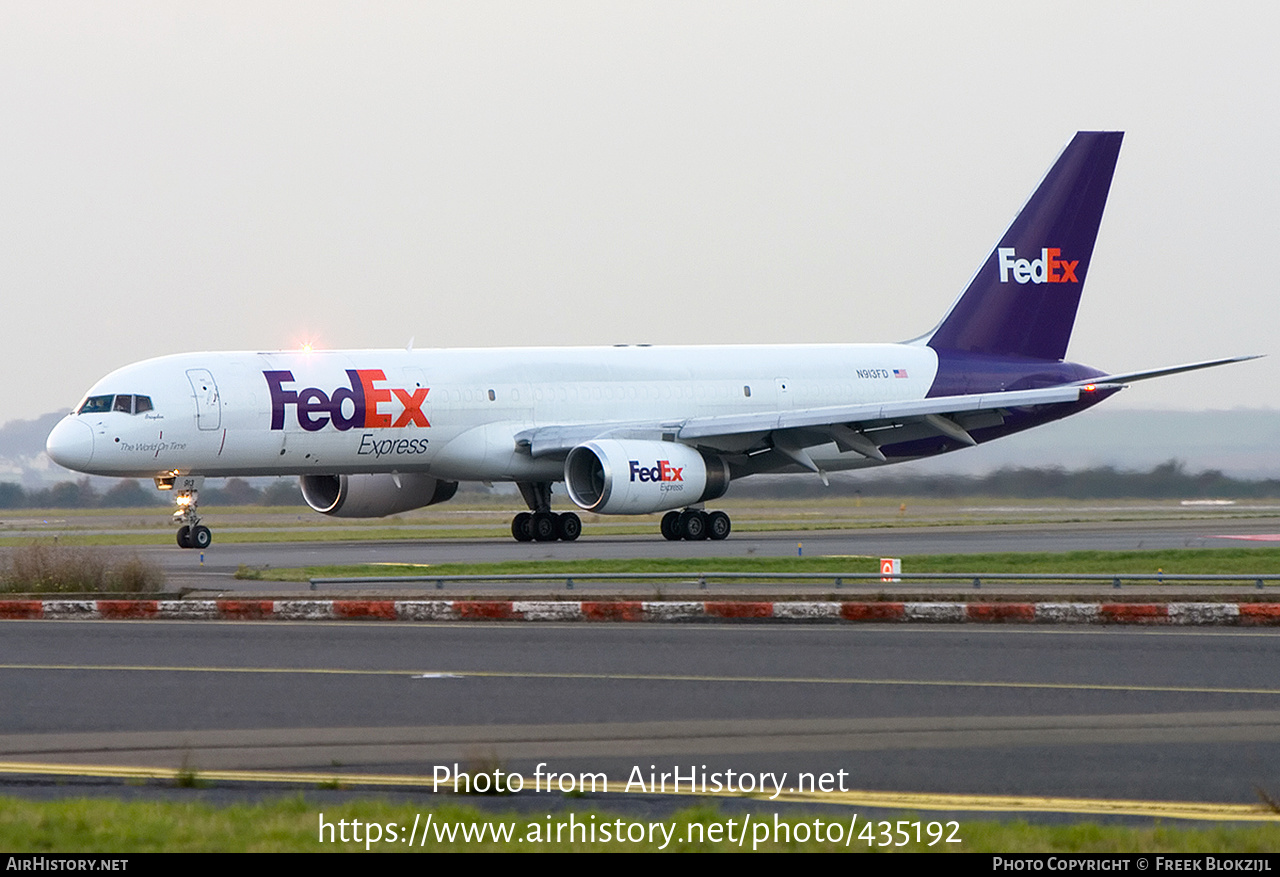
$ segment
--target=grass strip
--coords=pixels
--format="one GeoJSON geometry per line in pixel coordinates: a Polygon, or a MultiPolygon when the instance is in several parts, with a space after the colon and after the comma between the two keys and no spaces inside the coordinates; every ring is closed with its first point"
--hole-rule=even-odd
{"type": "MultiPolygon", "coordinates": [[[[680,558],[505,561],[493,563],[383,564],[316,566],[297,568],[241,568],[235,577],[248,580],[305,581],[314,578],[341,577],[552,574],[583,575],[598,573],[685,573],[694,575],[700,572],[803,573],[878,573],[878,557],[730,557],[726,558],[680,558]]],[[[1182,574],[1280,575],[1280,548],[1225,548],[1221,549],[1176,549],[1156,551],[1079,551],[1060,553],[1012,553],[925,555],[903,558],[903,573],[1009,573],[1182,574]]]]}
{"type": "MultiPolygon", "coordinates": [[[[697,805],[666,816],[623,815],[594,809],[569,809],[562,803],[523,813],[496,813],[461,804],[424,805],[393,803],[381,799],[320,803],[300,795],[257,803],[219,806],[201,802],[125,801],[84,798],[42,802],[0,797],[0,847],[14,853],[277,852],[377,851],[488,852],[656,851],[661,845],[661,831],[653,841],[601,841],[601,828],[607,823],[615,834],[660,821],[673,828],[665,852],[751,851],[755,840],[749,835],[742,845],[728,837],[727,824],[732,820],[740,833],[745,814],[724,812],[712,805],[697,805]],[[429,814],[433,829],[425,846],[400,840],[416,822],[423,827],[429,814]],[[556,835],[555,824],[567,825],[571,815],[578,824],[595,825],[596,843],[580,834],[571,840],[565,827],[556,835]],[[333,826],[333,842],[321,842],[321,819],[333,826]],[[510,827],[511,839],[494,840],[494,828],[510,827]],[[367,842],[375,823],[383,840],[367,842]],[[452,826],[456,837],[450,842],[443,827],[452,826]],[[396,826],[396,841],[390,841],[387,826],[396,826]],[[470,827],[471,839],[463,840],[463,825],[470,827]],[[478,840],[479,826],[490,826],[478,840]]],[[[929,842],[928,827],[901,846],[884,846],[881,821],[871,823],[851,809],[804,816],[788,811],[775,817],[790,830],[776,832],[773,812],[753,812],[754,827],[766,823],[772,836],[756,844],[757,851],[924,851],[984,853],[1060,852],[1265,853],[1280,848],[1280,824],[1185,826],[1157,822],[1141,826],[1105,825],[1089,822],[1045,826],[1018,820],[1005,822],[960,820],[954,833],[962,843],[929,842]],[[814,840],[816,818],[826,830],[822,840],[814,840]],[[833,843],[833,824],[839,826],[842,840],[833,843]],[[846,845],[851,818],[855,834],[846,845]]],[[[946,825],[947,818],[901,813],[886,821],[946,825]]]]}

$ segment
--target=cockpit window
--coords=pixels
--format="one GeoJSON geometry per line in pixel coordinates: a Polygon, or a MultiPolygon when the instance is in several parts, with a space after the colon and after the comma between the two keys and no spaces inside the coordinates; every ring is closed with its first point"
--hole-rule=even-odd
{"type": "Polygon", "coordinates": [[[111,410],[114,397],[110,395],[87,397],[77,410],[78,414],[105,412],[111,410]]]}
{"type": "Polygon", "coordinates": [[[128,414],[139,414],[154,410],[151,398],[147,396],[119,394],[114,396],[110,395],[87,397],[76,410],[75,414],[82,414],[101,413],[111,411],[128,414]]]}

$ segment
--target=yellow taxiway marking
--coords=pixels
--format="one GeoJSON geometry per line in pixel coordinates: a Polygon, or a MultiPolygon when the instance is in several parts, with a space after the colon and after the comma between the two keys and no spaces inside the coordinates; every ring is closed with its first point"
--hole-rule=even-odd
{"type": "Polygon", "coordinates": [[[1050,682],[1029,682],[982,680],[943,680],[843,677],[801,677],[610,673],[598,673],[399,669],[373,670],[337,668],[237,667],[162,665],[32,664],[0,663],[0,670],[214,673],[381,676],[452,679],[466,678],[597,681],[641,681],[835,685],[976,688],[1028,690],[1052,690],[1253,695],[1280,695],[1280,688],[1268,688],[1050,682]]]}
{"type": "MultiPolygon", "coordinates": [[[[909,811],[969,811],[998,813],[1029,812],[1070,813],[1084,815],[1119,815],[1198,820],[1280,822],[1280,813],[1259,804],[1076,798],[1036,796],[945,794],[853,790],[845,792],[780,793],[775,799],[761,793],[704,792],[684,790],[658,793],[684,796],[746,798],[764,802],[813,803],[909,811]]],[[[77,765],[31,762],[0,762],[0,774],[67,776],[143,780],[302,784],[329,787],[369,786],[427,788],[450,793],[452,782],[437,783],[427,775],[372,774],[250,770],[189,770],[134,766],[77,765]]],[[[606,788],[625,794],[626,783],[609,779],[606,788]]]]}
{"type": "Polygon", "coordinates": [[[884,792],[855,790],[843,793],[781,793],[775,801],[822,803],[912,811],[1040,812],[1067,813],[1086,815],[1119,815],[1202,820],[1280,822],[1280,813],[1260,804],[1236,804],[1196,802],[1099,799],[1032,796],[1006,796],[884,792]]]}

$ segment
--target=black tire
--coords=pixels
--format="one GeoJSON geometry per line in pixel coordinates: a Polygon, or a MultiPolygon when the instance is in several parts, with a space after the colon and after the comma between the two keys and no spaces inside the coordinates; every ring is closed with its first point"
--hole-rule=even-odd
{"type": "Polygon", "coordinates": [[[532,523],[532,515],[527,512],[523,512],[517,514],[513,519],[511,527],[512,536],[519,542],[529,542],[533,540],[532,523]]]}
{"type": "Polygon", "coordinates": [[[204,550],[210,546],[212,539],[211,532],[209,528],[202,526],[197,526],[191,530],[190,538],[191,547],[197,549],[204,550]]]}
{"type": "Polygon", "coordinates": [[[709,538],[717,541],[725,539],[729,534],[731,530],[731,521],[728,515],[721,511],[716,511],[711,513],[707,517],[707,528],[709,538]]]}
{"type": "Polygon", "coordinates": [[[541,542],[548,542],[557,540],[557,524],[555,515],[547,512],[539,512],[532,515],[532,533],[535,540],[541,542]]]}
{"type": "Polygon", "coordinates": [[[557,535],[560,540],[568,542],[576,540],[580,536],[582,529],[581,519],[575,513],[563,513],[557,516],[557,535]]]}
{"type": "Polygon", "coordinates": [[[679,521],[679,528],[684,538],[690,541],[700,541],[706,539],[708,534],[707,519],[703,512],[696,510],[687,510],[681,514],[679,521]]]}
{"type": "Polygon", "coordinates": [[[191,527],[184,525],[178,529],[176,536],[177,543],[180,548],[186,549],[190,549],[192,546],[190,539],[191,527]]]}
{"type": "Polygon", "coordinates": [[[664,538],[671,541],[677,541],[681,539],[682,535],[679,528],[680,516],[680,512],[676,511],[669,511],[661,518],[660,530],[664,538]]]}

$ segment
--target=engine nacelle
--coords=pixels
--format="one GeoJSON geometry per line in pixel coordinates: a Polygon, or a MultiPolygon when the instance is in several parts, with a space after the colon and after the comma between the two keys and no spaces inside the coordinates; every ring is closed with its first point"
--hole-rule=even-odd
{"type": "Polygon", "coordinates": [[[565,462],[565,481],[571,499],[584,510],[602,514],[642,514],[679,508],[718,498],[727,490],[730,477],[727,463],[720,458],[703,454],[696,449],[676,442],[601,439],[584,443],[572,449],[565,462]]]}
{"type": "Polygon", "coordinates": [[[424,474],[402,474],[396,475],[379,473],[351,475],[305,475],[300,477],[300,485],[304,499],[313,510],[331,516],[356,518],[381,517],[446,501],[455,495],[459,483],[455,481],[443,481],[424,474]]]}

